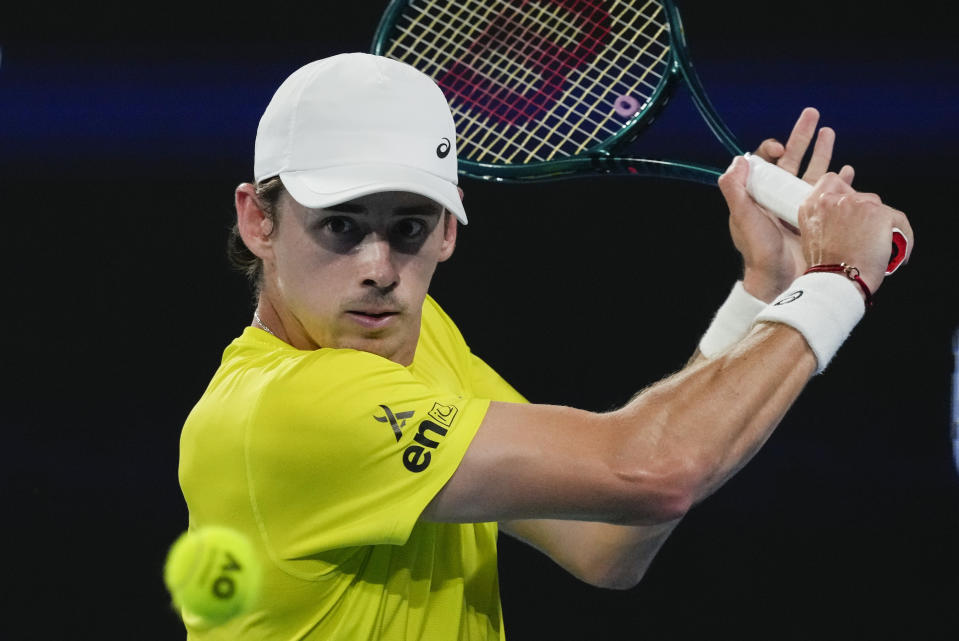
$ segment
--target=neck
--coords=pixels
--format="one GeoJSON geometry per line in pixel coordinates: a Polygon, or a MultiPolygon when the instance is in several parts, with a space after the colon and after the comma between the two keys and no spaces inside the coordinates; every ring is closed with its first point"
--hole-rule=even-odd
{"type": "Polygon", "coordinates": [[[267,300],[261,297],[255,308],[251,325],[266,332],[275,337],[288,342],[283,325],[280,321],[275,309],[267,300]]]}
{"type": "Polygon", "coordinates": [[[261,329],[265,331],[274,336],[276,335],[262,320],[259,315],[258,311],[254,311],[253,321],[252,325],[261,329]]]}

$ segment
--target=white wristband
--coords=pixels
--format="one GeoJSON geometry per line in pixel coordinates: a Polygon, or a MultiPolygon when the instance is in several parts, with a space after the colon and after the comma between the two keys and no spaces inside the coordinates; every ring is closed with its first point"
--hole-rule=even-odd
{"type": "Polygon", "coordinates": [[[756,322],[777,322],[791,326],[801,333],[814,353],[818,363],[817,374],[823,371],[865,312],[865,304],[860,290],[855,282],[841,274],[816,272],[804,275],[796,279],[784,293],[756,316],[756,322]]]}
{"type": "Polygon", "coordinates": [[[745,290],[741,281],[737,281],[727,298],[717,311],[710,325],[702,337],[699,344],[699,351],[707,358],[713,358],[743,338],[748,332],[757,314],[763,310],[767,304],[763,301],[754,297],[745,290]]]}

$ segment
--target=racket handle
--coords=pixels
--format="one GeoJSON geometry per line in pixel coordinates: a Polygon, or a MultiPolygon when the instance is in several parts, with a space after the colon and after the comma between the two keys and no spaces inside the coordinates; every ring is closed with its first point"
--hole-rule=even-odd
{"type": "MultiPolygon", "coordinates": [[[[781,168],[753,154],[745,154],[750,167],[746,187],[748,192],[756,202],[785,221],[798,228],[798,213],[799,207],[812,191],[813,186],[781,168]]],[[[892,274],[902,263],[906,255],[908,241],[900,229],[894,227],[890,257],[885,274],[892,274]]]]}

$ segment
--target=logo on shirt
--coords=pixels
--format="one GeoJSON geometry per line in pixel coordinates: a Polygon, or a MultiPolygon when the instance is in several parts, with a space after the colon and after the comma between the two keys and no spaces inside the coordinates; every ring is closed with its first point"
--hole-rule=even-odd
{"type": "Polygon", "coordinates": [[[405,449],[402,456],[404,466],[410,471],[416,473],[422,472],[429,466],[432,456],[431,452],[441,444],[438,439],[446,436],[448,429],[425,418],[419,425],[417,433],[413,437],[414,443],[405,449]]]}
{"type": "Polygon", "coordinates": [[[413,417],[415,411],[406,411],[394,413],[388,406],[384,405],[378,406],[384,410],[385,416],[380,416],[374,415],[373,418],[380,422],[389,422],[395,436],[397,442],[402,438],[402,428],[405,427],[407,420],[413,417]]]}
{"type": "Polygon", "coordinates": [[[403,465],[411,472],[416,473],[422,472],[430,465],[433,450],[439,447],[441,441],[447,434],[458,411],[455,406],[441,404],[436,402],[428,414],[429,418],[423,419],[419,424],[416,433],[413,437],[413,443],[404,450],[402,456],[403,465]]]}
{"type": "Polygon", "coordinates": [[[442,404],[434,402],[433,408],[427,414],[437,422],[449,428],[458,410],[455,406],[442,404]]]}

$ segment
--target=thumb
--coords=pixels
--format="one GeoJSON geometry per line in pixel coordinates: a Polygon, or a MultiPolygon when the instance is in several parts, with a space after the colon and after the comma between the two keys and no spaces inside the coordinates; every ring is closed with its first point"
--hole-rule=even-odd
{"type": "Polygon", "coordinates": [[[746,182],[749,170],[749,164],[743,156],[736,156],[726,171],[718,178],[718,186],[727,203],[731,212],[738,210],[739,206],[751,199],[746,190],[746,182]]]}

